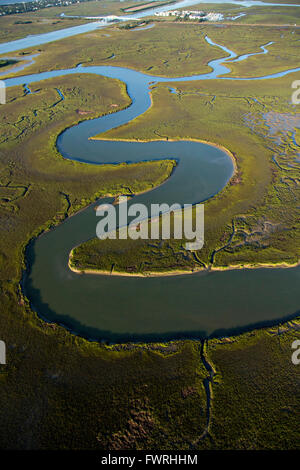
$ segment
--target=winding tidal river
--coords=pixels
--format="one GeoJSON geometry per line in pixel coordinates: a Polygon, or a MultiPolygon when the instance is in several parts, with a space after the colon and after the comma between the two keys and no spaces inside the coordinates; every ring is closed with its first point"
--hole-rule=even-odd
{"type": "MultiPolygon", "coordinates": [[[[29,268],[24,281],[24,289],[33,306],[43,318],[60,323],[80,334],[93,339],[104,339],[112,341],[166,339],[181,337],[204,337],[235,333],[258,326],[272,324],[299,314],[300,296],[300,267],[284,269],[280,268],[267,268],[235,270],[220,272],[201,272],[191,275],[145,278],[83,274],[79,275],[68,269],[68,259],[70,251],[74,246],[94,237],[97,222],[94,204],[70,218],[54,229],[38,238],[27,250],[29,268]]],[[[88,140],[93,136],[126,123],[145,112],[151,105],[149,87],[156,83],[221,79],[226,80],[244,80],[224,76],[229,71],[223,63],[237,58],[235,53],[219,45],[226,58],[210,61],[211,72],[190,77],[166,78],[151,76],[128,69],[110,66],[79,67],[7,79],[6,86],[34,83],[48,78],[80,73],[91,73],[122,80],[126,85],[133,104],[126,109],[94,120],[88,120],[64,131],[57,140],[58,151],[66,158],[93,164],[117,163],[169,159],[176,159],[178,164],[173,174],[164,184],[150,192],[134,197],[132,202],[139,202],[149,205],[153,203],[195,203],[204,201],[218,193],[228,182],[234,170],[232,161],[227,153],[207,144],[187,141],[173,142],[162,141],[145,143],[88,140]]],[[[252,79],[270,79],[283,76],[294,71],[300,71],[300,68],[252,79]]],[[[269,44],[261,47],[261,53],[267,53],[269,44]]],[[[248,56],[244,55],[237,60],[246,60],[248,56]]],[[[215,45],[210,39],[205,38],[210,44],[215,45]]]]}

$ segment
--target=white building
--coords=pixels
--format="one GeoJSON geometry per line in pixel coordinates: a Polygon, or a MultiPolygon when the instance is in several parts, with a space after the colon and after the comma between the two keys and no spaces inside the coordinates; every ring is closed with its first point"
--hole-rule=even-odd
{"type": "Polygon", "coordinates": [[[166,11],[156,12],[155,15],[160,17],[164,17],[175,16],[179,18],[186,18],[194,20],[215,21],[219,21],[223,20],[223,15],[219,13],[210,12],[206,14],[205,12],[201,11],[190,11],[184,10],[182,11],[176,10],[172,11],[166,11]]]}

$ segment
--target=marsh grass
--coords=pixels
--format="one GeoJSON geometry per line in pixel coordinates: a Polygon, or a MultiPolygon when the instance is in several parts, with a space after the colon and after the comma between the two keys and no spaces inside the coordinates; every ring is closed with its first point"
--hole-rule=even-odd
{"type": "Polygon", "coordinates": [[[161,85],[152,90],[153,106],[148,112],[131,123],[101,135],[106,139],[154,140],[163,137],[170,139],[201,139],[219,144],[230,150],[235,156],[238,168],[237,173],[225,188],[215,197],[205,203],[205,246],[194,257],[184,250],[184,241],[172,240],[168,243],[160,243],[160,255],[153,248],[152,243],[145,240],[136,243],[136,251],[132,249],[132,242],[122,243],[122,250],[118,241],[90,241],[75,250],[77,267],[90,267],[109,270],[113,264],[116,270],[120,270],[146,273],[158,264],[159,257],[161,265],[157,270],[196,269],[209,266],[213,263],[213,267],[286,263],[292,265],[298,262],[300,253],[299,220],[297,205],[300,196],[297,181],[299,168],[295,162],[295,153],[290,134],[281,135],[280,146],[270,133],[262,115],[270,110],[284,117],[284,110],[292,114],[296,111],[289,103],[290,95],[289,85],[292,78],[285,77],[271,82],[231,82],[229,87],[227,82],[221,81],[178,84],[177,95],[169,93],[167,86],[161,85]],[[283,152],[285,156],[285,162],[280,171],[271,157],[283,152]],[[235,228],[235,233],[229,245],[233,223],[235,228]],[[248,120],[254,118],[255,125],[248,120]],[[111,251],[108,256],[108,243],[111,251]],[[119,249],[123,254],[119,258],[119,249]]]}
{"type": "MultiPolygon", "coordinates": [[[[299,400],[299,369],[291,363],[291,342],[299,336],[299,322],[293,321],[274,328],[256,331],[229,339],[209,340],[205,353],[216,372],[212,386],[210,437],[199,441],[205,427],[207,406],[204,381],[208,374],[200,358],[201,344],[197,341],[174,341],[161,343],[109,345],[88,341],[71,333],[61,326],[46,322],[32,311],[20,288],[25,247],[31,238],[53,226],[107,192],[118,195],[128,188],[135,192],[157,184],[173,170],[173,162],[152,162],[140,164],[97,167],[64,160],[55,149],[56,136],[64,129],[84,118],[76,110],[88,111],[90,119],[111,111],[111,103],[118,103],[118,110],[130,104],[124,86],[118,82],[84,75],[60,78],[33,85],[34,94],[25,96],[22,86],[8,90],[8,101],[0,118],[1,139],[0,162],[0,336],[7,344],[7,365],[0,368],[0,441],[2,449],[136,449],[155,450],[159,447],[172,450],[189,450],[196,440],[200,449],[229,448],[269,448],[284,449],[299,448],[297,412],[299,400]],[[62,89],[65,99],[53,107],[59,98],[54,88],[62,89]]],[[[268,138],[266,124],[260,120],[252,127],[241,122],[244,115],[260,113],[265,106],[279,112],[287,111],[290,89],[287,78],[269,82],[232,83],[229,89],[224,82],[180,84],[180,96],[172,95],[162,86],[153,91],[154,107],[129,126],[110,133],[111,137],[121,135],[142,139],[152,139],[156,130],[174,138],[196,137],[221,143],[235,153],[241,180],[229,186],[207,205],[208,220],[207,245],[199,257],[207,262],[213,249],[224,244],[232,230],[232,219],[241,214],[246,216],[237,221],[241,230],[249,230],[257,224],[264,207],[271,207],[268,218],[281,216],[292,237],[296,226],[293,211],[282,210],[294,183],[280,183],[286,172],[271,162],[275,144],[268,138]],[[183,119],[178,120],[176,113],[182,113],[183,119]],[[253,102],[252,97],[258,97],[259,103],[253,102]]],[[[82,52],[73,37],[75,52],[74,61],[82,59],[85,49],[91,53],[99,46],[90,40],[84,42],[82,52]]],[[[43,64],[61,67],[67,50],[61,41],[62,53],[55,64],[53,51],[43,64]]],[[[127,266],[127,253],[137,256],[130,247],[121,257],[127,266]]],[[[294,254],[296,245],[287,240],[287,250],[294,254]]],[[[171,244],[166,251],[171,260],[175,258],[171,244]]],[[[46,56],[53,46],[42,46],[46,56]]],[[[136,31],[135,48],[141,42],[136,31]]],[[[131,64],[129,56],[124,54],[123,60],[131,64]]],[[[158,260],[161,246],[155,249],[158,260]]]]}

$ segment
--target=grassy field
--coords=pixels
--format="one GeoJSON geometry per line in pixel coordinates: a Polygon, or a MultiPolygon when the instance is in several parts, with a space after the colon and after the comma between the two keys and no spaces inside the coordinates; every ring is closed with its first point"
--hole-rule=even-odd
{"type": "MultiPolygon", "coordinates": [[[[208,341],[203,353],[200,341],[175,341],[167,343],[110,345],[90,342],[74,335],[58,325],[45,322],[32,311],[20,288],[25,247],[30,240],[105,194],[119,194],[129,187],[132,192],[142,191],[160,183],[170,175],[174,165],[171,161],[97,167],[62,159],[55,147],[56,136],[67,126],[129,106],[129,101],[123,83],[89,75],[50,79],[31,86],[31,95],[26,95],[22,86],[8,90],[8,101],[0,116],[1,140],[0,145],[0,338],[7,344],[7,366],[0,366],[0,418],[0,447],[4,449],[221,449],[300,449],[297,414],[299,399],[299,367],[291,363],[291,344],[299,335],[300,322],[295,321],[275,328],[256,331],[238,337],[208,341]],[[211,400],[207,403],[207,360],[215,372],[210,382],[211,400]],[[65,95],[62,101],[57,89],[65,95]]],[[[220,143],[235,153],[238,166],[236,178],[216,197],[207,204],[207,244],[200,254],[197,265],[209,263],[214,249],[223,247],[232,231],[232,221],[237,230],[232,245],[214,256],[214,265],[219,266],[251,260],[293,261],[299,254],[299,222],[296,217],[298,183],[295,174],[295,149],[290,130],[272,137],[269,126],[280,116],[287,122],[298,110],[290,107],[290,82],[298,77],[292,76],[270,82],[223,82],[180,83],[177,96],[161,85],[153,90],[153,108],[134,122],[108,134],[112,138],[154,139],[157,132],[170,138],[201,138],[220,143]],[[278,223],[277,230],[257,235],[257,227],[264,222],[278,223]],[[268,241],[278,245],[279,254],[261,246],[268,241]],[[242,232],[251,237],[243,244],[242,232]]],[[[57,68],[82,61],[84,54],[91,58],[102,53],[93,35],[85,35],[80,52],[80,40],[75,38],[42,47],[41,61],[29,70],[42,70],[50,64],[57,68]],[[70,53],[74,43],[74,58],[70,53]]],[[[151,37],[155,32],[158,42],[166,28],[165,24],[142,33],[132,32],[134,39],[121,47],[123,63],[133,67],[132,51],[139,49],[142,40],[149,59],[151,37]]],[[[208,59],[203,53],[201,64],[188,58],[171,64],[170,73],[194,71],[208,59]]],[[[104,38],[100,32],[95,36],[106,43],[106,55],[124,32],[112,30],[111,38],[104,38]]],[[[178,25],[172,34],[184,34],[188,39],[197,34],[194,27],[178,25]]],[[[135,245],[127,248],[130,254],[119,257],[126,269],[129,258],[141,256],[135,245]]],[[[166,262],[185,259],[171,247],[162,247],[169,257],[166,262]]],[[[179,41],[169,49],[176,55],[183,45],[179,41]]],[[[257,47],[260,38],[255,35],[248,51],[257,47]]],[[[244,53],[244,44],[241,38],[237,43],[238,53],[244,53]]],[[[139,67],[146,66],[141,54],[137,62],[139,67]]],[[[158,246],[155,264],[161,266],[158,246]]],[[[157,61],[157,70],[165,70],[164,65],[157,61]]],[[[113,249],[108,246],[109,256],[114,257],[113,249]]],[[[214,48],[210,58],[220,53],[214,48]]]]}

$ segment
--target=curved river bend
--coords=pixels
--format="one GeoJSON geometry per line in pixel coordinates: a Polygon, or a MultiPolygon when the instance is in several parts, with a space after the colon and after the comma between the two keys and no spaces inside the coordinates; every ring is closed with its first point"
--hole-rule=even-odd
{"type": "MultiPolygon", "coordinates": [[[[38,238],[28,249],[28,258],[30,269],[26,276],[24,287],[32,304],[43,318],[61,323],[80,334],[90,338],[114,341],[166,339],[181,337],[204,337],[236,333],[243,330],[277,322],[284,318],[292,318],[299,310],[300,296],[299,292],[300,268],[249,269],[218,272],[201,272],[191,275],[145,278],[83,274],[79,276],[68,269],[68,254],[74,246],[94,237],[97,220],[95,216],[95,204],[70,218],[51,231],[38,238]]],[[[94,164],[129,162],[175,158],[178,162],[176,170],[168,181],[150,192],[134,197],[132,202],[139,202],[149,205],[155,202],[165,202],[194,203],[204,201],[216,194],[226,185],[233,172],[233,163],[227,153],[209,145],[190,141],[137,143],[131,142],[93,141],[90,137],[128,122],[145,112],[151,105],[149,86],[159,82],[173,82],[214,79],[229,72],[222,58],[209,62],[213,72],[189,77],[165,78],[146,75],[129,69],[114,67],[78,67],[73,69],[54,71],[5,80],[8,86],[28,84],[52,77],[78,73],[91,73],[119,79],[126,83],[133,104],[126,109],[97,119],[85,121],[63,132],[57,140],[58,149],[64,157],[94,164]]],[[[299,69],[295,69],[254,79],[255,80],[279,77],[299,69]]],[[[234,60],[237,55],[223,46],[219,46],[226,52],[226,60],[234,60]]],[[[225,80],[244,80],[225,77],[219,77],[225,80]]],[[[261,47],[263,54],[269,44],[261,47]]],[[[210,39],[205,38],[210,44],[215,45],[210,39]]]]}

